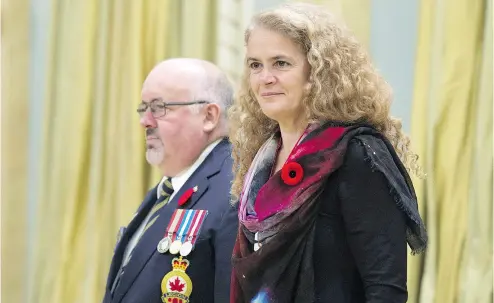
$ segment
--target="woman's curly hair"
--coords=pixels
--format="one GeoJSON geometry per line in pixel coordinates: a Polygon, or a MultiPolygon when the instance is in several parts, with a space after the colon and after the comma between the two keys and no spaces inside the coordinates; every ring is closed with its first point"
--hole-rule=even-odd
{"type": "MultiPolygon", "coordinates": [[[[263,12],[254,16],[250,26],[245,32],[245,43],[247,44],[253,28],[260,27],[275,31],[287,37],[300,46],[305,53],[311,68],[309,81],[311,86],[304,103],[308,120],[318,122],[330,121],[351,122],[364,122],[373,126],[389,139],[408,171],[419,175],[418,156],[410,150],[410,140],[402,131],[401,121],[390,116],[391,89],[387,82],[381,77],[373,66],[366,51],[346,29],[328,12],[318,5],[300,4],[287,4],[276,9],[263,12]]],[[[262,111],[249,85],[249,70],[246,66],[241,82],[241,86],[233,106],[229,109],[230,125],[230,137],[233,147],[234,170],[235,175],[231,191],[233,202],[240,197],[245,176],[259,148],[273,133],[277,128],[277,122],[267,117],[262,111]]]]}

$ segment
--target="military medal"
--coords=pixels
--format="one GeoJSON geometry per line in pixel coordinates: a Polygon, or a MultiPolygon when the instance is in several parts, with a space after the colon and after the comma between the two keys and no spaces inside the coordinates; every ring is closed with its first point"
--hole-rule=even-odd
{"type": "Polygon", "coordinates": [[[159,253],[163,254],[167,252],[170,246],[171,242],[171,240],[167,237],[166,237],[161,240],[160,241],[157,246],[157,249],[159,253]]]}
{"type": "Polygon", "coordinates": [[[179,226],[179,222],[182,220],[184,212],[182,209],[177,209],[174,213],[171,218],[163,239],[158,243],[157,248],[158,252],[163,253],[161,254],[166,253],[169,249],[172,242],[173,235],[177,232],[179,226]]]}
{"type": "Polygon", "coordinates": [[[181,247],[180,250],[180,255],[184,257],[190,254],[193,249],[195,243],[197,239],[197,236],[199,233],[206,216],[208,212],[205,210],[196,210],[194,216],[193,223],[192,221],[190,232],[188,233],[187,240],[181,247]]]}
{"type": "MultiPolygon", "coordinates": [[[[172,270],[164,276],[161,283],[162,297],[162,302],[167,303],[188,303],[192,290],[192,281],[185,271],[189,267],[190,263],[185,257],[189,255],[193,249],[208,211],[204,210],[188,210],[182,210],[184,213],[178,216],[180,223],[176,233],[176,237],[169,247],[170,254],[181,254],[172,260],[172,270]],[[182,243],[182,239],[186,239],[185,243],[182,243]]],[[[176,214],[174,214],[174,219],[176,214]]],[[[169,229],[169,231],[174,229],[169,229]]]]}
{"type": "Polygon", "coordinates": [[[186,241],[181,247],[179,252],[181,256],[185,257],[185,256],[189,255],[192,250],[193,247],[191,242],[190,241],[186,241]]]}
{"type": "Polygon", "coordinates": [[[171,245],[169,250],[171,254],[178,254],[182,245],[182,239],[183,239],[190,228],[195,210],[184,210],[185,214],[184,214],[179,226],[176,238],[171,245]]]}
{"type": "Polygon", "coordinates": [[[173,242],[170,246],[169,252],[174,255],[175,255],[180,251],[181,245],[182,243],[179,241],[177,240],[173,242]]]}
{"type": "Polygon", "coordinates": [[[162,240],[158,243],[157,248],[158,252],[159,252],[163,254],[167,252],[169,250],[172,243],[173,236],[177,231],[179,226],[179,222],[181,221],[183,217],[184,211],[183,209],[177,209],[173,214],[171,218],[168,226],[166,230],[165,235],[162,240]]]}

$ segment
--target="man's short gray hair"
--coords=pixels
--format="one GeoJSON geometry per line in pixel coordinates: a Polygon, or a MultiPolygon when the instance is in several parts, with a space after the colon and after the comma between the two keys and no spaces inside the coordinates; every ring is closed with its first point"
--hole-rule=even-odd
{"type": "Polygon", "coordinates": [[[228,78],[224,72],[214,72],[212,73],[208,73],[205,75],[203,83],[199,87],[195,95],[195,100],[203,100],[211,102],[219,105],[224,123],[226,123],[227,117],[227,113],[229,109],[233,104],[234,98],[234,91],[232,83],[228,78]]]}

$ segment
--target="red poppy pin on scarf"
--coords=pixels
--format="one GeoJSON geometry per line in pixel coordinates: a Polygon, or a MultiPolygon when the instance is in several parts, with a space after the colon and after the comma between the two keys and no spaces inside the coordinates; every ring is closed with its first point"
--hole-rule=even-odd
{"type": "Polygon", "coordinates": [[[296,184],[300,183],[303,178],[304,174],[303,168],[302,167],[299,163],[295,162],[287,162],[283,167],[281,173],[281,177],[285,184],[292,186],[296,185],[296,184]]]}
{"type": "Polygon", "coordinates": [[[194,187],[189,189],[185,191],[183,195],[180,198],[178,202],[178,205],[179,207],[182,206],[188,202],[193,193],[197,192],[198,188],[197,186],[194,187]]]}

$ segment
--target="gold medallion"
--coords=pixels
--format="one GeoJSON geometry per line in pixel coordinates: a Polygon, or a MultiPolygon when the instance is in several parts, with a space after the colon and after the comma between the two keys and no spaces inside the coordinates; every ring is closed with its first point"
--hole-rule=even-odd
{"type": "Polygon", "coordinates": [[[180,256],[179,258],[174,258],[172,261],[172,270],[163,277],[161,284],[162,297],[161,298],[163,303],[188,303],[190,295],[191,295],[193,286],[190,278],[185,272],[190,264],[188,260],[184,259],[180,256]]]}

